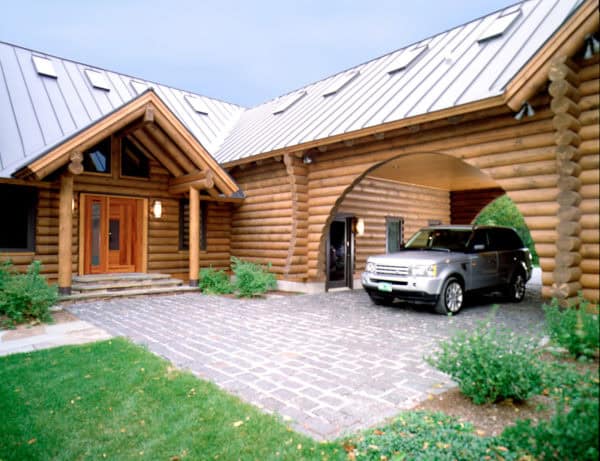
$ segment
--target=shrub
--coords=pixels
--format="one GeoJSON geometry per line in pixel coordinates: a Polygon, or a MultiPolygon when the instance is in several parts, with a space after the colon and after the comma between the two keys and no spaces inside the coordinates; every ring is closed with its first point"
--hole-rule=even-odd
{"type": "Polygon", "coordinates": [[[268,290],[276,288],[276,279],[274,274],[267,272],[270,268],[270,264],[266,267],[232,257],[232,268],[236,278],[234,286],[240,297],[251,297],[260,295],[266,293],[268,290]]]}
{"type": "Polygon", "coordinates": [[[589,303],[580,294],[577,304],[566,309],[561,308],[557,299],[552,299],[551,304],[542,306],[545,312],[546,325],[546,329],[552,341],[565,348],[576,357],[584,356],[591,357],[598,353],[599,343],[599,317],[597,313],[595,314],[588,312],[589,303]]]}
{"type": "Polygon", "coordinates": [[[441,413],[435,413],[420,411],[413,411],[402,414],[388,425],[364,433],[355,441],[351,439],[346,442],[345,449],[355,457],[350,459],[375,461],[386,460],[420,460],[424,461],[435,460],[443,461],[448,460],[498,459],[497,455],[507,455],[501,451],[503,447],[496,447],[494,438],[485,438],[475,435],[473,426],[469,423],[462,423],[455,418],[441,413]]]}
{"type": "Polygon", "coordinates": [[[49,309],[58,299],[58,294],[55,286],[49,286],[45,278],[40,273],[41,265],[40,261],[33,261],[25,274],[12,272],[5,264],[3,268],[4,274],[0,277],[2,284],[0,291],[0,312],[8,317],[9,326],[31,319],[42,321],[47,321],[51,320],[49,309]]]}
{"type": "Polygon", "coordinates": [[[499,330],[492,326],[482,323],[472,333],[460,332],[447,341],[441,342],[439,351],[426,359],[429,364],[450,375],[458,383],[460,391],[477,404],[495,402],[510,398],[520,402],[533,395],[539,393],[543,388],[543,368],[539,361],[539,355],[535,350],[536,342],[534,338],[526,338],[518,336],[511,332],[499,330]]]}
{"type": "Polygon", "coordinates": [[[571,367],[563,367],[562,371],[554,367],[552,373],[553,396],[557,399],[555,413],[548,421],[542,420],[536,426],[529,420],[519,420],[514,426],[510,426],[505,429],[500,437],[500,442],[506,446],[521,459],[568,460],[598,460],[599,454],[598,434],[599,430],[599,382],[597,376],[593,377],[589,372],[584,375],[580,375],[571,367]],[[573,383],[574,377],[577,382],[573,383]]]}
{"type": "Polygon", "coordinates": [[[229,275],[223,270],[218,271],[211,267],[209,268],[204,268],[200,270],[200,275],[199,286],[202,292],[209,294],[227,294],[233,292],[233,287],[231,283],[229,275]]]}

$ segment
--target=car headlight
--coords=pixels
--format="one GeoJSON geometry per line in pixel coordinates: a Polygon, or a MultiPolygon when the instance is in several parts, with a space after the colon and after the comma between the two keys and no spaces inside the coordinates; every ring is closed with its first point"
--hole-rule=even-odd
{"type": "Polygon", "coordinates": [[[414,276],[429,277],[433,277],[437,276],[437,267],[436,263],[431,265],[421,265],[413,266],[412,271],[412,275],[414,276]]]}
{"type": "Polygon", "coordinates": [[[373,273],[377,272],[376,271],[376,264],[372,262],[367,262],[366,267],[366,272],[373,273]]]}

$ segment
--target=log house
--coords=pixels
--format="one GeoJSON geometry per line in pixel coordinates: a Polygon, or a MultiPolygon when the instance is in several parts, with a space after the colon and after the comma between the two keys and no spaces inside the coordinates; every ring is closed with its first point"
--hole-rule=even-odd
{"type": "Polygon", "coordinates": [[[357,67],[351,77],[346,71],[251,109],[248,109],[0,42],[0,63],[5,71],[1,101],[0,202],[5,208],[0,237],[0,259],[9,259],[22,270],[34,259],[41,260],[46,275],[68,294],[73,275],[110,272],[161,272],[197,284],[199,267],[227,268],[231,256],[271,264],[282,288],[310,291],[353,285],[369,255],[393,250],[409,235],[426,224],[468,223],[493,199],[505,193],[516,203],[530,229],[540,258],[544,296],[569,300],[581,291],[589,299],[599,301],[599,143],[600,61],[593,45],[598,39],[598,0],[560,1],[555,9],[549,3],[527,1],[357,67]],[[488,32],[499,17],[514,17],[506,29],[493,36],[488,32]],[[90,72],[105,78],[99,83],[87,77],[90,72]],[[22,97],[27,92],[39,97],[32,102],[22,97]]]}

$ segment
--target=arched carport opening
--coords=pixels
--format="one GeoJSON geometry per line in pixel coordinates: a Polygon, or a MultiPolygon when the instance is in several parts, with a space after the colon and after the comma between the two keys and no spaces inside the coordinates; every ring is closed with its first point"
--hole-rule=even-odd
{"type": "Polygon", "coordinates": [[[434,224],[470,224],[484,207],[505,192],[496,181],[483,171],[453,156],[433,152],[400,155],[372,166],[354,180],[340,195],[332,209],[320,241],[319,264],[326,281],[326,287],[340,286],[340,265],[331,259],[340,253],[340,222],[345,220],[348,240],[344,246],[349,253],[342,254],[345,270],[352,273],[345,276],[349,287],[364,268],[368,256],[391,251],[421,227],[434,224]],[[355,224],[360,221],[365,226],[362,235],[358,233],[355,224]],[[336,280],[332,280],[332,268],[336,269],[336,280]]]}

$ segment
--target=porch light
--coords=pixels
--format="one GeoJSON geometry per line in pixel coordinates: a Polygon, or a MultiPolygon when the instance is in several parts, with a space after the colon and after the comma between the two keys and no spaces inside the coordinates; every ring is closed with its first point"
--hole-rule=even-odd
{"type": "Polygon", "coordinates": [[[310,164],[314,161],[313,160],[309,153],[305,153],[303,157],[303,163],[306,164],[310,164]]]}
{"type": "Polygon", "coordinates": [[[155,200],[152,207],[152,213],[155,218],[160,219],[162,216],[162,202],[159,200],[155,200]]]}
{"type": "Polygon", "coordinates": [[[359,218],[356,223],[356,232],[358,236],[360,236],[364,235],[365,229],[365,225],[364,220],[363,218],[359,218]]]}
{"type": "Polygon", "coordinates": [[[535,115],[535,111],[534,109],[529,102],[524,102],[520,109],[516,114],[515,117],[514,115],[515,120],[520,121],[524,116],[531,117],[535,115]]]}

